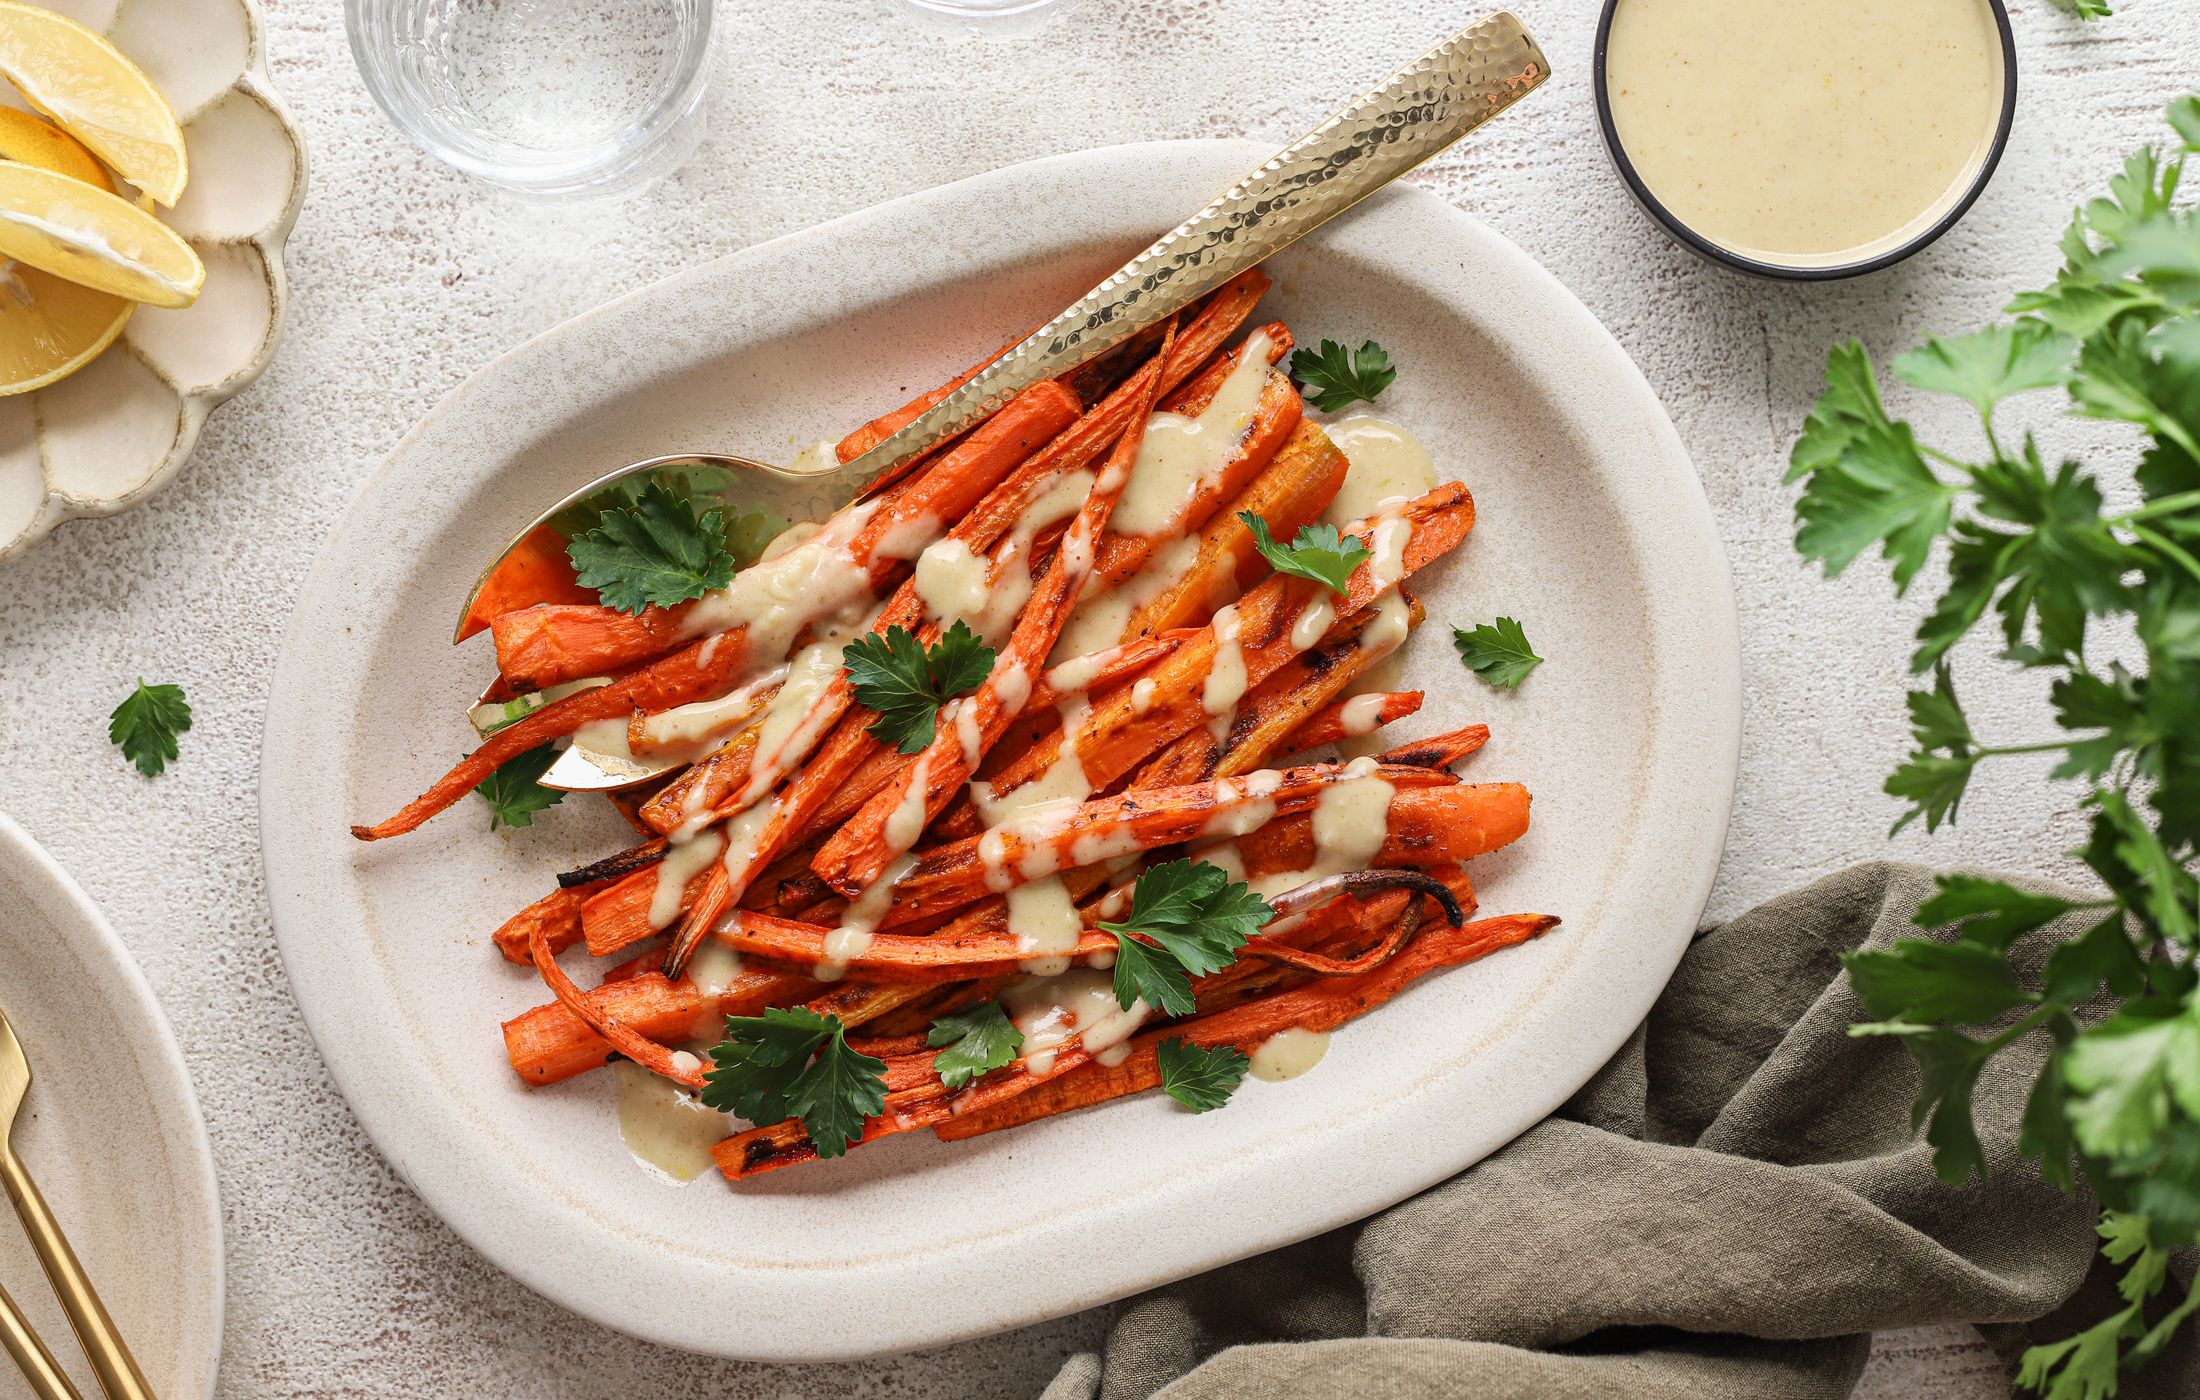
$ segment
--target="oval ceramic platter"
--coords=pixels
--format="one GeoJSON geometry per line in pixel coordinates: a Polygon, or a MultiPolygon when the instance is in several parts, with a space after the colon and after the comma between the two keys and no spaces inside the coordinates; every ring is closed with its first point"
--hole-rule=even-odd
{"type": "MultiPolygon", "coordinates": [[[[175,1400],[213,1394],[222,1331],[223,1269],[221,1219],[212,1161],[197,1101],[172,1033],[148,985],[115,933],[70,877],[12,820],[0,813],[0,1002],[32,1062],[33,1081],[15,1127],[14,1142],[157,1394],[175,1400]]],[[[0,1215],[0,1278],[84,1395],[101,1393],[12,1215],[0,1215]]],[[[0,1394],[25,1393],[11,1380],[0,1383],[0,1394]]]]}
{"type": "Polygon", "coordinates": [[[1259,311],[1312,338],[1381,339],[1403,369],[1381,408],[1415,427],[1478,499],[1480,524],[1461,552],[1416,581],[1431,621],[1408,647],[1407,682],[1430,696],[1405,736],[1487,720],[1497,736],[1467,772],[1529,784],[1534,830],[1475,870],[1484,910],[1562,913],[1553,935],[1426,981],[1342,1032],[1316,1071],[1286,1084],[1249,1083],[1225,1111],[1193,1117],[1156,1093],[958,1145],[915,1134],[734,1189],[712,1174],[681,1188],[650,1177],[620,1145],[607,1075],[530,1093],[507,1068],[497,1024],[546,996],[536,978],[498,958],[487,935],[563,869],[626,845],[608,812],[559,809],[527,831],[494,833],[472,800],[406,839],[365,847],[347,829],[395,809],[469,746],[463,709],[493,669],[480,643],[450,647],[450,623],[476,572],[537,506],[630,459],[706,447],[770,455],[843,431],[983,355],[1007,329],[1036,324],[1268,153],[1241,142],[1116,147],[1019,166],[866,211],[682,274],[582,317],[504,356],[459,387],[402,441],[337,527],[306,587],[276,670],[263,753],[263,841],[277,933],[298,998],[335,1078],[384,1154],[461,1236],[538,1291],[596,1320],[674,1346],[755,1359],[831,1359],[936,1344],[1069,1312],[1324,1230],[1392,1203],[1472,1163],[1555,1107],[1603,1062],[1645,1013],[1686,943],[1710,888],[1732,797],[1739,734],[1738,627],[1725,563],[1699,483],[1669,421],[1641,376],[1584,307],[1517,248],[1424,191],[1394,188],[1271,264],[1278,286],[1259,311]],[[1520,617],[1548,662],[1515,693],[1495,693],[1460,669],[1446,628],[1502,613],[1520,617]]]}
{"type": "MultiPolygon", "coordinates": [[[[29,549],[65,519],[116,514],[154,495],[189,458],[209,411],[253,382],[271,359],[280,338],[287,292],[281,254],[306,190],[306,155],[294,120],[270,84],[259,0],[43,0],[44,5],[103,33],[150,76],[183,125],[190,179],[179,204],[161,217],[190,241],[206,266],[206,286],[193,306],[179,310],[138,307],[116,342],[83,369],[48,387],[0,399],[0,562],[29,549]]],[[[15,89],[0,81],[0,102],[24,107],[15,89]]]]}

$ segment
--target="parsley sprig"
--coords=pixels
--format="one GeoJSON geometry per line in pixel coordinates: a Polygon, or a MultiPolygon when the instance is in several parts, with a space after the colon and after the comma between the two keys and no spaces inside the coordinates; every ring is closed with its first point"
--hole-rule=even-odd
{"type": "Polygon", "coordinates": [[[1025,1038],[998,1002],[991,1001],[935,1019],[926,1037],[927,1046],[943,1047],[933,1060],[934,1069],[948,1089],[959,1089],[978,1076],[1014,1062],[1025,1038]]]}
{"type": "Polygon", "coordinates": [[[1299,348],[1292,357],[1291,373],[1309,392],[1310,400],[1319,411],[1333,413],[1355,402],[1371,402],[1395,380],[1397,373],[1386,350],[1372,340],[1365,341],[1356,352],[1348,351],[1344,345],[1324,338],[1317,348],[1299,348]]]}
{"type": "Polygon", "coordinates": [[[1342,537],[1336,525],[1328,524],[1302,526],[1288,545],[1279,545],[1273,540],[1267,521],[1252,511],[1240,511],[1238,517],[1252,533],[1255,549],[1277,571],[1317,581],[1340,595],[1347,593],[1350,576],[1371,554],[1359,537],[1342,537]]]}
{"type": "Polygon", "coordinates": [[[563,790],[542,786],[539,780],[557,760],[560,752],[555,745],[547,743],[509,759],[474,789],[492,811],[491,831],[501,825],[524,829],[532,825],[533,815],[561,803],[566,794],[563,790]]]}
{"type": "Polygon", "coordinates": [[[1207,862],[1180,859],[1146,869],[1135,882],[1130,909],[1122,921],[1100,921],[1096,927],[1117,936],[1113,989],[1119,1005],[1128,1010],[1139,999],[1172,1015],[1186,1015],[1196,1009],[1189,978],[1214,973],[1231,964],[1246,940],[1273,916],[1268,904],[1244,883],[1231,881],[1223,869],[1207,862]]]}
{"type": "Polygon", "coordinates": [[[922,752],[935,739],[937,713],[951,698],[982,683],[991,670],[996,652],[962,621],[955,622],[929,650],[906,628],[892,625],[885,633],[865,635],[842,650],[855,700],[878,716],[866,731],[906,755],[922,752]]]}
{"type": "Polygon", "coordinates": [[[884,1111],[886,1063],[849,1047],[841,1019],[803,1007],[769,1008],[757,1017],[727,1017],[726,1038],[709,1052],[716,1068],[706,1073],[701,1098],[707,1107],[737,1115],[759,1127],[799,1118],[821,1158],[837,1157],[862,1136],[866,1121],[884,1111]]]}
{"type": "Polygon", "coordinates": [[[1987,1166],[1970,1114],[1974,1085],[1997,1052],[2027,1036],[2050,1042],[2020,1125],[2019,1150],[2065,1191],[2084,1179],[2103,1205],[2104,1257],[2122,1267],[2122,1308],[2072,1338],[2028,1351],[2018,1381],[2054,1400],[2100,1400],[2115,1393],[2120,1373],[2153,1358],[2200,1305],[2198,1288],[2148,1322],[2148,1306],[2167,1285],[2170,1253],[2200,1244],[2200,889],[2192,870],[2200,851],[2200,216],[2177,193],[2187,154],[2200,150],[2200,97],[2184,97],[2168,109],[2184,150],[2137,153],[2070,225],[2055,282],[2011,302],[2012,321],[1928,344],[1893,361],[1893,375],[1916,390],[1958,396],[1977,412],[1984,453],[1957,454],[1923,443],[1884,407],[1868,357],[1853,343],[1831,352],[1826,387],[1791,454],[1800,551],[1833,575],[1876,546],[1902,593],[1944,542],[1949,582],[1918,631],[1912,669],[1933,679],[1908,697],[1914,749],[1885,785],[1929,831],[1953,819],[1979,763],[2013,754],[2057,754],[2050,777],[2086,783],[2087,840],[2074,854],[2100,881],[2099,897],[2068,899],[1973,876],[1943,876],[1915,922],[1948,934],[1848,956],[1851,984],[1872,1021],[1851,1031],[1903,1039],[1923,1071],[1915,1112],[1942,1179],[1958,1185],[1987,1166]],[[2094,473],[2073,460],[2051,466],[2034,439],[2003,440],[1994,410],[2012,395],[2058,389],[2072,415],[2131,423],[2149,440],[2133,471],[2140,504],[2111,514],[2094,473]],[[1998,632],[2006,661],[2050,673],[2059,736],[2029,743],[1981,743],[1957,697],[1950,648],[1984,623],[1998,632]],[[2036,978],[2007,957],[2015,940],[2055,924],[2058,941],[2036,978]],[[2142,665],[2102,657],[2088,642],[2105,619],[2130,628],[2142,665]]]}
{"type": "Polygon", "coordinates": [[[1515,688],[1543,659],[1533,651],[1520,623],[1515,619],[1500,616],[1491,624],[1481,624],[1471,629],[1454,628],[1454,647],[1464,665],[1492,687],[1515,688]]]}
{"type": "Polygon", "coordinates": [[[192,712],[181,687],[173,684],[148,684],[140,677],[134,690],[110,713],[109,739],[148,778],[160,775],[178,755],[178,736],[192,727],[192,712]]]}
{"type": "Polygon", "coordinates": [[[604,606],[637,615],[650,606],[669,607],[728,585],[738,564],[728,541],[722,508],[713,508],[698,515],[692,501],[651,480],[630,505],[601,509],[594,527],[574,536],[566,548],[580,584],[596,590],[604,606]]]}
{"type": "Polygon", "coordinates": [[[1205,1112],[1219,1107],[1229,1099],[1249,1069],[1250,1060],[1244,1053],[1229,1045],[1203,1047],[1172,1036],[1157,1045],[1157,1058],[1164,1091],[1193,1112],[1205,1112]]]}

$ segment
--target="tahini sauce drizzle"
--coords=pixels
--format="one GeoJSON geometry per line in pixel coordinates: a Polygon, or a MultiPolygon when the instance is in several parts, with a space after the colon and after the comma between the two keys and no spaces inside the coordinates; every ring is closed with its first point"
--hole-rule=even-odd
{"type": "Polygon", "coordinates": [[[1002,993],[1003,1008],[1025,1038],[1020,1055],[1025,1068],[1035,1075],[1048,1075],[1061,1048],[1074,1040],[1103,1064],[1118,1063],[1128,1051],[1127,1040],[1151,1012],[1141,998],[1126,1010],[1116,1002],[1110,974],[1092,969],[1075,969],[1056,976],[1035,978],[1011,986],[1002,993]]]}
{"type": "Polygon", "coordinates": [[[1249,1071],[1255,1078],[1271,1082],[1279,1082],[1297,1077],[1312,1069],[1324,1057],[1330,1041],[1330,1034],[1292,1026],[1268,1038],[1251,1054],[1249,1071]]]}
{"type": "Polygon", "coordinates": [[[1147,423],[1127,486],[1110,517],[1109,527],[1118,534],[1150,536],[1170,526],[1201,487],[1219,478],[1251,424],[1264,388],[1273,371],[1269,359],[1274,344],[1263,329],[1247,337],[1236,363],[1204,410],[1197,417],[1164,412],[1153,414],[1147,423]]]}

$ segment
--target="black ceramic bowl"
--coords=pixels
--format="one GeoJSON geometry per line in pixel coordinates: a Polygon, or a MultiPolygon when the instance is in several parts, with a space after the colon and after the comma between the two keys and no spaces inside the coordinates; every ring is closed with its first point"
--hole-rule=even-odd
{"type": "Polygon", "coordinates": [[[1938,239],[1970,209],[1994,173],[2006,144],[2013,118],[2017,86],[2017,64],[2009,18],[2003,0],[1986,0],[1997,29],[2003,69],[2002,99],[1995,130],[1984,157],[1965,191],[1938,219],[1903,244],[1852,263],[1815,266],[1789,266],[1749,257],[1714,243],[1683,223],[1647,188],[1616,133],[1607,84],[1607,48],[1615,11],[1625,0],[1604,0],[1596,34],[1593,65],[1593,82],[1598,120],[1606,149],[1634,199],[1680,245],[1708,262],[1763,278],[1794,281],[1822,281],[1846,278],[1876,271],[1903,260],[1938,239]]]}

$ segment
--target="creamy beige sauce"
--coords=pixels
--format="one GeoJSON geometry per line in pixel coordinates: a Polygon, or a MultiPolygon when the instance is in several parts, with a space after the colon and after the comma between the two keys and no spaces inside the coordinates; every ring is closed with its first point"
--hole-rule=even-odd
{"type": "Polygon", "coordinates": [[[1803,268],[1861,261],[1911,240],[1959,200],[1985,157],[1998,120],[2004,80],[1997,29],[1985,0],[1622,0],[1614,13],[1607,52],[1607,88],[1617,137],[1645,186],[1680,222],[1719,246],[1771,263],[1803,268]]]}
{"type": "Polygon", "coordinates": [[[733,1131],[726,1116],[702,1105],[699,1100],[676,1084],[634,1064],[622,1061],[612,1066],[616,1087],[617,1114],[622,1141],[638,1162],[674,1182],[690,1182],[713,1164],[710,1148],[733,1131]]]}
{"type": "Polygon", "coordinates": [[[689,840],[673,844],[658,865],[648,917],[651,928],[660,930],[671,924],[679,913],[685,888],[693,878],[707,869],[720,853],[724,838],[715,831],[707,831],[689,840]]]}
{"type": "Polygon", "coordinates": [[[1126,1010],[1117,1003],[1109,974],[1098,970],[1076,969],[1054,976],[1032,979],[1007,987],[1001,998],[1004,1010],[1024,1036],[1020,1059],[1032,1074],[1044,1076],[1052,1070],[1056,1056],[1063,1047],[1075,1041],[1089,1054],[1099,1056],[1128,1040],[1150,1012],[1142,999],[1126,1010]]]}
{"type": "Polygon", "coordinates": [[[1329,1045],[1331,1034],[1293,1027],[1277,1033],[1258,1046],[1250,1057],[1249,1073],[1255,1078],[1271,1082],[1288,1080],[1304,1074],[1321,1061],[1329,1045]]]}
{"type": "MultiPolygon", "coordinates": [[[[721,996],[742,973],[742,963],[738,950],[714,938],[705,938],[692,953],[683,974],[705,997],[721,996]]],[[[713,1007],[706,1009],[697,1036],[715,1041],[723,1027],[713,1007]]]]}
{"type": "Polygon", "coordinates": [[[877,928],[891,908],[894,889],[916,863],[915,857],[903,853],[888,864],[877,880],[865,887],[843,912],[837,924],[823,940],[823,959],[813,970],[814,976],[821,981],[839,980],[848,964],[869,950],[877,928]]]}
{"type": "Polygon", "coordinates": [[[1216,610],[1210,625],[1215,639],[1215,653],[1202,690],[1202,709],[1209,717],[1209,730],[1219,744],[1226,740],[1240,702],[1249,685],[1249,673],[1241,642],[1242,622],[1235,604],[1216,610]]]}
{"type": "Polygon", "coordinates": [[[1124,636],[1132,615],[1179,584],[1197,561],[1201,542],[1198,533],[1177,537],[1156,548],[1146,564],[1117,587],[1080,600],[1061,631],[1049,660],[1055,665],[1072,658],[1088,655],[1131,639],[1124,636]]]}
{"type": "Polygon", "coordinates": [[[1394,499],[1419,497],[1437,485],[1437,472],[1430,452],[1411,432],[1391,420],[1368,414],[1358,414],[1325,425],[1330,439],[1349,461],[1347,473],[1339,491],[1322,514],[1322,520],[1341,528],[1376,514],[1381,506],[1394,499]]]}
{"type": "Polygon", "coordinates": [[[1008,928],[1017,937],[1022,970],[1035,975],[1052,976],[1066,972],[1083,931],[1083,922],[1066,886],[1058,876],[1048,876],[1014,887],[1005,893],[1008,928]]]}
{"type": "Polygon", "coordinates": [[[1201,486],[1220,477],[1251,424],[1265,384],[1273,372],[1269,358],[1273,343],[1264,331],[1256,331],[1246,339],[1238,360],[1205,409],[1197,417],[1163,412],[1150,416],[1129,479],[1108,523],[1118,534],[1148,536],[1160,533],[1179,518],[1201,486]]]}
{"type": "MultiPolygon", "coordinates": [[[[786,675],[786,667],[778,667],[716,699],[699,701],[647,716],[638,723],[643,739],[654,747],[684,746],[725,736],[761,712],[777,692],[786,675]]],[[[706,648],[721,639],[714,636],[706,642],[706,648]]]]}

